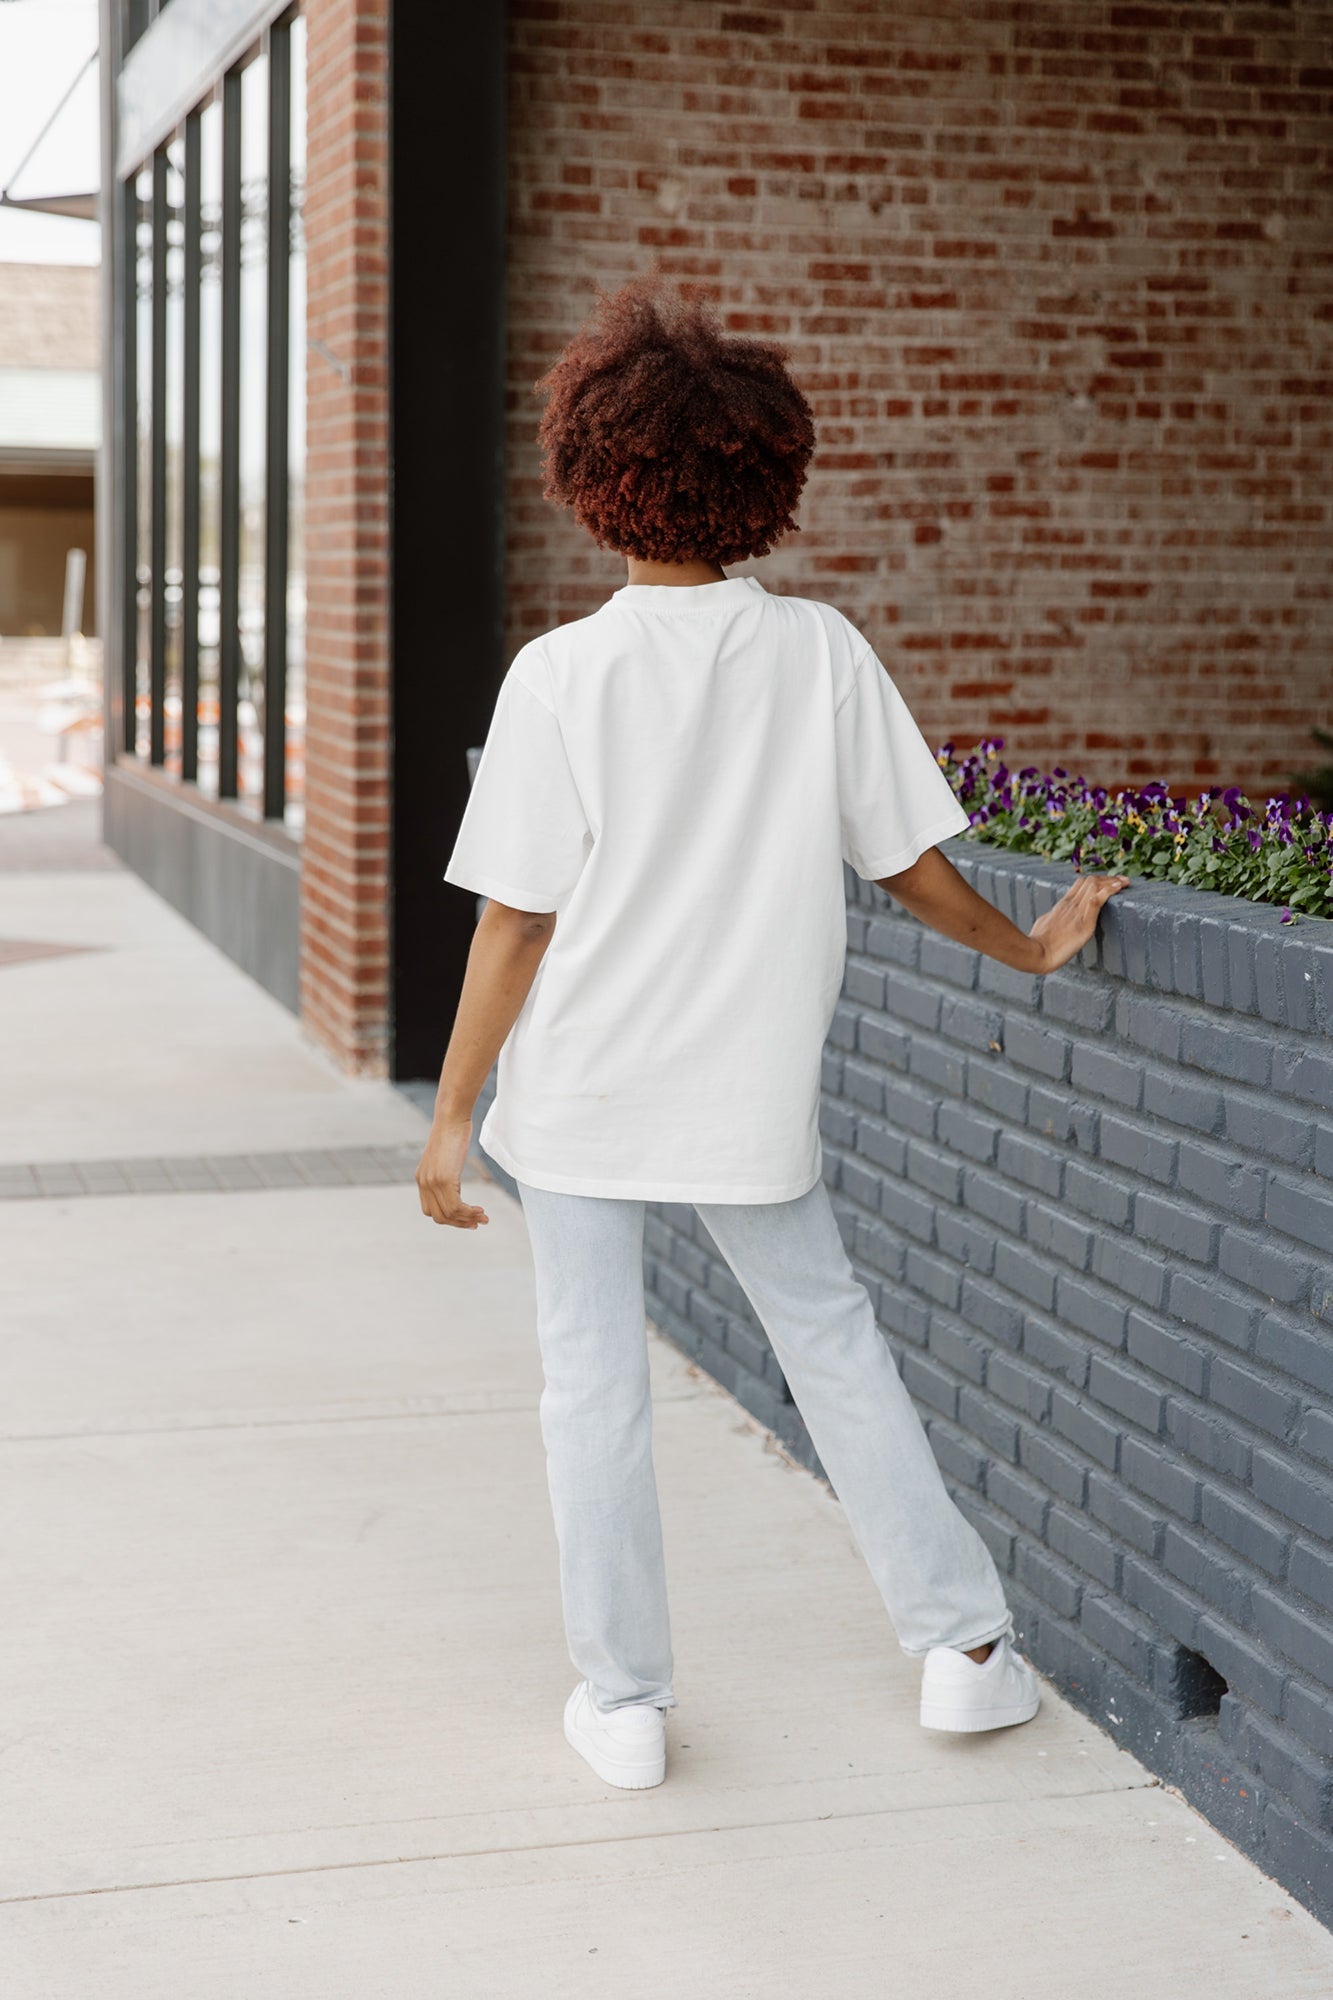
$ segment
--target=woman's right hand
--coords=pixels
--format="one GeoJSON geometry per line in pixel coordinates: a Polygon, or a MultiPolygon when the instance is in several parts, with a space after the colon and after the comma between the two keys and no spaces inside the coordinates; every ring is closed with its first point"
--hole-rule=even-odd
{"type": "Polygon", "coordinates": [[[1073,959],[1094,936],[1101,908],[1110,897],[1128,886],[1131,878],[1123,874],[1090,874],[1079,876],[1052,909],[1038,918],[1027,934],[1041,946],[1041,962],[1032,969],[1042,974],[1056,969],[1073,959]]]}
{"type": "Polygon", "coordinates": [[[471,1144],[472,1116],[443,1116],[436,1114],[415,1175],[422,1213],[439,1224],[470,1230],[489,1222],[489,1217],[481,1207],[462,1201],[460,1186],[471,1144]]]}

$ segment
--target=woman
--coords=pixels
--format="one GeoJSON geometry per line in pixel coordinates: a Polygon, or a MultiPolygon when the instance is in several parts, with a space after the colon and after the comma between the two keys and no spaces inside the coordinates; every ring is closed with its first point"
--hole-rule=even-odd
{"type": "Polygon", "coordinates": [[[724,336],[707,310],[640,280],[608,299],[543,379],[546,492],[627,563],[627,581],[599,610],[524,645],[506,674],[445,879],[485,896],[417,1179],[423,1212],[441,1225],[476,1229],[488,1216],[460,1195],[476,1099],[498,1055],[498,1089],[479,1142],[517,1181],[533,1250],[544,1385],[541,1406],[569,1650],[581,1678],[565,1709],[565,1736],[606,1783],[650,1787],[665,1776],[665,1712],[676,1704],[651,1434],[642,1262],[645,1202],[693,1203],[761,1320],[907,1654],[923,1657],[921,1723],[966,1732],[1023,1723],[1038,1709],[1037,1679],[1016,1651],[1002,1581],[982,1541],[952,1501],[841,1239],[822,1177],[818,1120],[821,1053],[844,975],[844,861],[936,930],[1017,969],[1044,974],[1078,954],[1125,876],[1085,876],[1026,934],[972,890],[937,845],[969,824],[893,682],[862,635],[831,604],[773,594],[724,566],[766,554],[792,521],[815,439],[810,409],[773,344],[724,336]]]}

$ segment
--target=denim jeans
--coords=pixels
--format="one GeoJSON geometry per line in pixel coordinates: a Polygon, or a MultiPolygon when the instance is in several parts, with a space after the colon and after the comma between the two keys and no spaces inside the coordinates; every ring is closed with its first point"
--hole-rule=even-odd
{"type": "MultiPolygon", "coordinates": [[[[539,1410],[558,1545],[564,1618],[570,1656],[603,1710],[641,1701],[675,1706],[667,1594],[652,1448],[643,1264],[645,1202],[554,1192],[518,1184],[535,1264],[538,1334],[545,1381],[539,1410]]],[[[937,1644],[967,1649],[1014,1630],[1001,1580],[986,1546],[949,1497],[923,1428],[878,1326],[871,1300],[850,1264],[823,1181],[793,1201],[759,1204],[696,1203],[698,1213],[762,1323],[905,1653],[917,1656],[937,1644]]]]}

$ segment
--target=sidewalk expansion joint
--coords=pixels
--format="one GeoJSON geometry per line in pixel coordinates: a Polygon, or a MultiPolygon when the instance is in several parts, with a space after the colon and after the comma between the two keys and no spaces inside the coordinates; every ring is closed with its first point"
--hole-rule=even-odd
{"type": "MultiPolygon", "coordinates": [[[[896,1806],[854,1807],[847,1811],[721,1822],[707,1820],[696,1826],[648,1827],[638,1831],[516,1843],[490,1847],[464,1847],[412,1854],[392,1854],[216,1874],[109,1883],[0,1896],[0,1907],[35,1903],[346,1872],[480,1860],[605,1847],[631,1846],[639,1842],[685,1840],[720,1833],[764,1833],[831,1823],[843,1825],[946,1810],[965,1816],[975,1810],[975,1802],[959,1801],[948,1807],[935,1800],[896,1806]]],[[[1067,1803],[1071,1800],[1158,1789],[1158,1781],[1146,1773],[1136,1782],[1095,1785],[1078,1792],[1062,1792],[1027,1804],[1067,1803]]],[[[1009,1827],[979,1836],[972,1828],[966,1838],[1011,1841],[1014,1835],[1009,1827]]],[[[946,1832],[945,1841],[957,1837],[946,1832]]]]}
{"type": "MultiPolygon", "coordinates": [[[[275,1415],[245,1415],[212,1419],[171,1421],[46,1432],[0,1432],[0,1448],[146,1438],[173,1439],[189,1435],[216,1435],[279,1431],[305,1431],[322,1426],[451,1421],[461,1419],[536,1414],[540,1391],[535,1387],[527,1397],[443,1397],[408,1408],[369,1407],[362,1409],[298,1412],[275,1415]]],[[[698,1401],[705,1392],[691,1386],[655,1386],[653,1400],[658,1410],[698,1401]]]]}
{"type": "Polygon", "coordinates": [[[405,1143],[306,1150],[0,1165],[0,1201],[11,1201],[190,1192],[248,1192],[298,1188],[404,1184],[413,1181],[421,1150],[420,1141],[405,1143]]]}

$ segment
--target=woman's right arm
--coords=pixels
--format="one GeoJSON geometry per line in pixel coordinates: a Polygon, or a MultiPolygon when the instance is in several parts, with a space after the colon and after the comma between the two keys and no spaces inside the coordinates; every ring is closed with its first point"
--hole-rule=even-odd
{"type": "Polygon", "coordinates": [[[1027,973],[1043,974],[1056,969],[1076,956],[1095,934],[1099,913],[1106,900],[1130,884],[1128,875],[1079,874],[1059,902],[1034,922],[1031,932],[1024,932],[975,890],[937,847],[927,849],[910,867],[876,884],[929,927],[1008,966],[1027,973]]]}
{"type": "Polygon", "coordinates": [[[479,1093],[527,997],[556,925],[555,914],[521,910],[489,899],[473,934],[460,998],[441,1073],[432,1126],[416,1174],[422,1212],[439,1224],[471,1229],[490,1220],[482,1208],[462,1201],[460,1186],[471,1142],[473,1113],[479,1093]]]}

